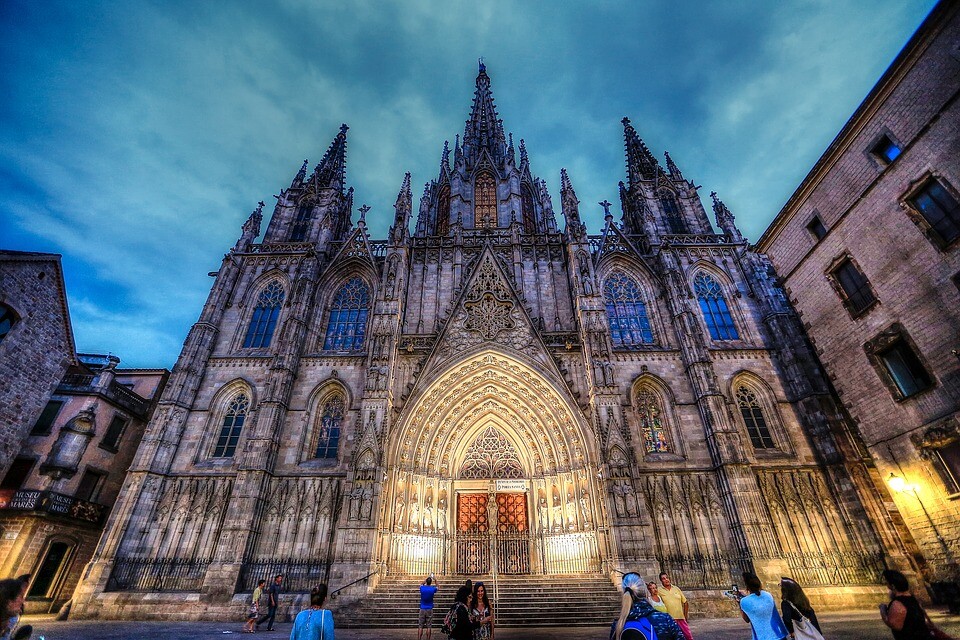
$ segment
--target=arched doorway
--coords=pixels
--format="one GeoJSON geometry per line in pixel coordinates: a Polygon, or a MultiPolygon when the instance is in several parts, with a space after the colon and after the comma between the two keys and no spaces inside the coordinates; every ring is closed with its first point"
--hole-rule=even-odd
{"type": "Polygon", "coordinates": [[[579,410],[565,397],[566,392],[521,357],[486,350],[450,366],[413,400],[400,419],[388,456],[388,470],[379,551],[391,573],[437,574],[538,573],[560,574],[600,572],[605,540],[598,538],[598,530],[606,530],[598,483],[598,466],[595,448],[579,410]]]}

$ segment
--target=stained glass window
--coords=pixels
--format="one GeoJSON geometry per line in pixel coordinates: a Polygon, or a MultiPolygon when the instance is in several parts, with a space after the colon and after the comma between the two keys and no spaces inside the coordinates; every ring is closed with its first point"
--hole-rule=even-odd
{"type": "Polygon", "coordinates": [[[302,241],[306,238],[306,234],[310,224],[310,216],[312,212],[312,205],[308,203],[304,203],[299,206],[292,228],[290,239],[293,243],[302,241]]]}
{"type": "Polygon", "coordinates": [[[636,404],[645,451],[649,453],[662,453],[670,451],[666,429],[663,424],[662,407],[658,395],[650,390],[644,389],[637,393],[636,404]]]}
{"type": "Polygon", "coordinates": [[[621,272],[615,272],[604,281],[604,297],[614,348],[628,348],[653,343],[652,331],[645,304],[642,299],[638,284],[631,278],[621,272]]]}
{"type": "Polygon", "coordinates": [[[369,302],[369,289],[366,283],[359,277],[353,277],[344,284],[337,293],[332,303],[325,337],[324,350],[343,351],[353,351],[361,349],[364,345],[365,332],[367,323],[369,302]]]}
{"type": "Polygon", "coordinates": [[[450,212],[450,187],[444,186],[439,193],[438,200],[436,226],[436,235],[443,236],[449,234],[450,212]]]}
{"type": "Polygon", "coordinates": [[[687,234],[688,230],[682,216],[677,202],[673,194],[668,191],[660,191],[659,195],[659,199],[664,218],[671,233],[678,234],[687,234]]]}
{"type": "Polygon", "coordinates": [[[521,188],[522,221],[524,233],[531,234],[536,232],[535,210],[533,198],[529,187],[525,183],[521,188]]]}
{"type": "Polygon", "coordinates": [[[284,298],[284,290],[279,281],[275,280],[270,282],[258,297],[243,346],[247,348],[269,348],[284,298]]]}
{"type": "Polygon", "coordinates": [[[224,416],[217,441],[214,448],[212,456],[216,458],[228,458],[234,455],[243,428],[249,405],[249,400],[245,394],[240,394],[231,401],[224,416]]]}
{"type": "Polygon", "coordinates": [[[741,384],[736,391],[736,400],[753,446],[758,449],[776,448],[762,410],[762,407],[754,391],[741,384]]]}
{"type": "Polygon", "coordinates": [[[479,174],[476,178],[475,183],[475,224],[476,228],[493,228],[497,226],[497,207],[496,186],[495,181],[492,175],[484,172],[479,174]]]}
{"type": "Polygon", "coordinates": [[[699,273],[694,280],[694,288],[706,323],[712,339],[717,340],[735,340],[739,337],[721,288],[715,279],[705,273],[699,273]]]}
{"type": "Polygon", "coordinates": [[[335,394],[326,400],[323,405],[322,413],[320,417],[316,450],[316,458],[333,459],[337,458],[342,419],[344,414],[344,400],[341,395],[335,394]]]}

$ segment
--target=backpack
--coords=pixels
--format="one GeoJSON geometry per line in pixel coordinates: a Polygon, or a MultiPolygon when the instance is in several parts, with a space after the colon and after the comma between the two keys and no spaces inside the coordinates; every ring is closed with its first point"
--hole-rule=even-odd
{"type": "Polygon", "coordinates": [[[630,620],[625,623],[621,637],[621,640],[657,640],[657,634],[649,618],[645,617],[635,620],[630,620]]]}
{"type": "Polygon", "coordinates": [[[455,602],[446,614],[441,627],[441,632],[449,636],[452,635],[457,625],[457,611],[459,607],[464,606],[461,602],[455,602]]]}

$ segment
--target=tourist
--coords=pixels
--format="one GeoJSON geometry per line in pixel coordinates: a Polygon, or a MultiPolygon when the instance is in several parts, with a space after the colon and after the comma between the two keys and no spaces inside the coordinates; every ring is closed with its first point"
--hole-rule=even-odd
{"type": "Polygon", "coordinates": [[[263,615],[260,619],[256,621],[255,626],[256,630],[259,630],[259,625],[268,620],[267,631],[272,631],[278,605],[281,587],[284,575],[278,574],[267,590],[268,600],[268,608],[267,613],[263,615]]]}
{"type": "Polygon", "coordinates": [[[665,604],[667,611],[674,619],[684,635],[685,640],[694,640],[688,624],[687,620],[689,613],[689,605],[686,597],[680,589],[672,584],[670,577],[666,572],[660,572],[659,577],[663,589],[659,594],[665,604]]]}
{"type": "Polygon", "coordinates": [[[621,586],[623,592],[620,615],[611,625],[610,640],[620,640],[625,630],[632,626],[646,625],[654,631],[658,640],[680,640],[683,636],[682,631],[673,618],[667,613],[655,610],[649,600],[649,593],[640,575],[631,571],[623,576],[621,586]]]}
{"type": "Polygon", "coordinates": [[[420,603],[418,623],[418,640],[422,637],[424,628],[426,628],[426,639],[430,640],[432,628],[432,620],[434,605],[434,597],[439,587],[433,584],[433,573],[431,573],[420,586],[420,603]]]}
{"type": "Polygon", "coordinates": [[[740,606],[743,619],[752,625],[754,640],[780,640],[787,638],[789,634],[781,618],[772,595],[768,592],[762,590],[762,584],[760,580],[755,574],[748,572],[743,572],[744,583],[750,594],[740,599],[740,606]]]}
{"type": "Polygon", "coordinates": [[[471,595],[471,589],[466,584],[459,588],[456,594],[454,604],[450,611],[454,613],[455,623],[452,632],[448,635],[451,640],[473,640],[473,629],[475,625],[471,619],[468,606],[471,595]]]}
{"type": "Polygon", "coordinates": [[[658,611],[663,613],[667,613],[666,605],[660,597],[658,593],[658,588],[655,582],[651,581],[646,583],[649,595],[648,600],[653,608],[658,611]]]}
{"type": "Polygon", "coordinates": [[[260,601],[263,594],[263,590],[266,580],[262,579],[258,581],[257,586],[253,592],[249,607],[247,620],[242,631],[249,633],[254,633],[254,626],[259,615],[260,605],[260,601]]]}
{"type": "Polygon", "coordinates": [[[486,588],[483,582],[477,582],[474,586],[473,595],[469,607],[472,621],[477,625],[473,630],[473,640],[493,640],[494,636],[493,610],[486,592],[486,588]]]}
{"type": "Polygon", "coordinates": [[[310,607],[298,613],[294,621],[291,633],[290,640],[334,640],[334,624],[332,612],[322,608],[328,592],[328,585],[321,584],[311,590],[310,599],[310,607]]]}
{"type": "Polygon", "coordinates": [[[30,636],[33,629],[27,626],[20,629],[14,635],[13,631],[17,624],[23,609],[25,585],[18,579],[0,580],[0,640],[24,640],[30,636]]]}
{"type": "Polygon", "coordinates": [[[797,582],[787,577],[782,577],[780,584],[782,598],[781,607],[782,617],[786,627],[791,636],[794,635],[794,621],[800,621],[804,618],[808,619],[818,632],[822,632],[816,614],[802,588],[797,582]]]}
{"type": "Polygon", "coordinates": [[[886,583],[891,599],[889,603],[880,605],[880,613],[882,621],[891,629],[895,640],[928,640],[932,638],[947,638],[950,637],[936,627],[911,591],[906,577],[901,572],[894,570],[885,570],[882,574],[883,579],[886,583]]]}

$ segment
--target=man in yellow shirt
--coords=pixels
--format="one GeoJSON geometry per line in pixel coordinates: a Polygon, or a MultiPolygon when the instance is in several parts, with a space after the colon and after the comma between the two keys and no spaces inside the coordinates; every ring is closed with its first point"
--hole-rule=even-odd
{"type": "Polygon", "coordinates": [[[686,618],[689,612],[689,607],[687,599],[679,588],[671,584],[670,578],[666,572],[662,572],[659,576],[660,581],[664,588],[660,590],[660,596],[667,609],[667,613],[673,617],[682,631],[686,640],[693,640],[686,618]]]}

